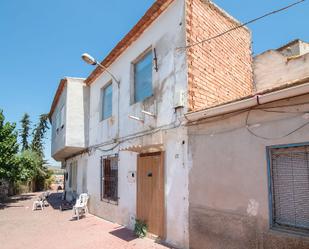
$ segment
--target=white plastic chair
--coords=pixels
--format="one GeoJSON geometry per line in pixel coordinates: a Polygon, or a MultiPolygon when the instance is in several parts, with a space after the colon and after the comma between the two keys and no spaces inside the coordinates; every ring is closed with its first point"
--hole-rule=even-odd
{"type": "Polygon", "coordinates": [[[32,211],[33,209],[33,211],[37,209],[39,206],[41,210],[44,210],[44,201],[42,200],[35,200],[33,203],[32,211]]]}
{"type": "Polygon", "coordinates": [[[87,213],[85,212],[88,212],[87,202],[88,204],[89,195],[86,193],[82,193],[76,201],[76,203],[73,207],[73,217],[77,217],[78,221],[81,215],[87,213]]]}
{"type": "Polygon", "coordinates": [[[39,196],[37,198],[33,203],[32,211],[33,209],[33,211],[37,209],[39,206],[41,210],[44,210],[44,207],[48,205],[47,199],[45,199],[49,196],[49,192],[45,192],[43,193],[39,196]]]}

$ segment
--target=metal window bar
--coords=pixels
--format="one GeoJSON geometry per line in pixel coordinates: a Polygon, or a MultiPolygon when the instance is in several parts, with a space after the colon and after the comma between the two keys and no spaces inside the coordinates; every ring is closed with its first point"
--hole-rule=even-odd
{"type": "Polygon", "coordinates": [[[115,158],[112,158],[102,159],[101,176],[101,200],[113,201],[117,202],[118,200],[118,160],[115,156],[115,158]]]}
{"type": "Polygon", "coordinates": [[[273,201],[272,205],[273,209],[273,224],[277,226],[309,232],[309,160],[308,162],[309,145],[300,146],[285,148],[275,148],[271,149],[271,161],[272,191],[273,201]]]}

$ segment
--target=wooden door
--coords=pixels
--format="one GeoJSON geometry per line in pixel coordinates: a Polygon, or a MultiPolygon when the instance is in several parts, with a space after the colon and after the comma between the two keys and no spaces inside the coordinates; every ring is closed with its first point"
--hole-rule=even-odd
{"type": "Polygon", "coordinates": [[[145,221],[148,227],[148,233],[164,238],[164,175],[163,156],[163,152],[159,152],[157,153],[141,154],[138,156],[137,175],[137,219],[145,221]]]}

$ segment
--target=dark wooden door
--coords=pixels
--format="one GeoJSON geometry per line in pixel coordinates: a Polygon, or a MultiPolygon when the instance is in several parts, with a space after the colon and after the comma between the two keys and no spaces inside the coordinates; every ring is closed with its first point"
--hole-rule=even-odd
{"type": "Polygon", "coordinates": [[[148,232],[159,237],[164,238],[164,179],[163,152],[156,152],[158,153],[141,154],[138,156],[137,175],[137,219],[145,221],[148,227],[148,232]]]}

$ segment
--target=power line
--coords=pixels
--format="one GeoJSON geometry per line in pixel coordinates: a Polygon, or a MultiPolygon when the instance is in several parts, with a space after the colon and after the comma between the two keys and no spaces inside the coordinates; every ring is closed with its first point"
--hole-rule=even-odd
{"type": "Polygon", "coordinates": [[[245,26],[252,23],[269,16],[283,11],[295,6],[301,3],[307,1],[305,0],[300,0],[298,1],[293,3],[282,8],[272,11],[261,16],[246,22],[242,24],[228,30],[227,30],[224,32],[209,38],[205,39],[201,41],[190,44],[184,47],[179,48],[182,49],[186,49],[212,40],[222,36],[230,32],[245,26]]]}
{"type": "Polygon", "coordinates": [[[268,137],[260,135],[252,131],[249,126],[249,117],[252,110],[253,109],[249,110],[246,116],[246,120],[245,122],[247,131],[254,136],[258,138],[260,138],[266,140],[272,140],[279,139],[287,137],[292,134],[300,130],[308,125],[309,125],[309,121],[308,121],[303,124],[299,126],[293,130],[281,136],[275,137],[268,137]]]}

